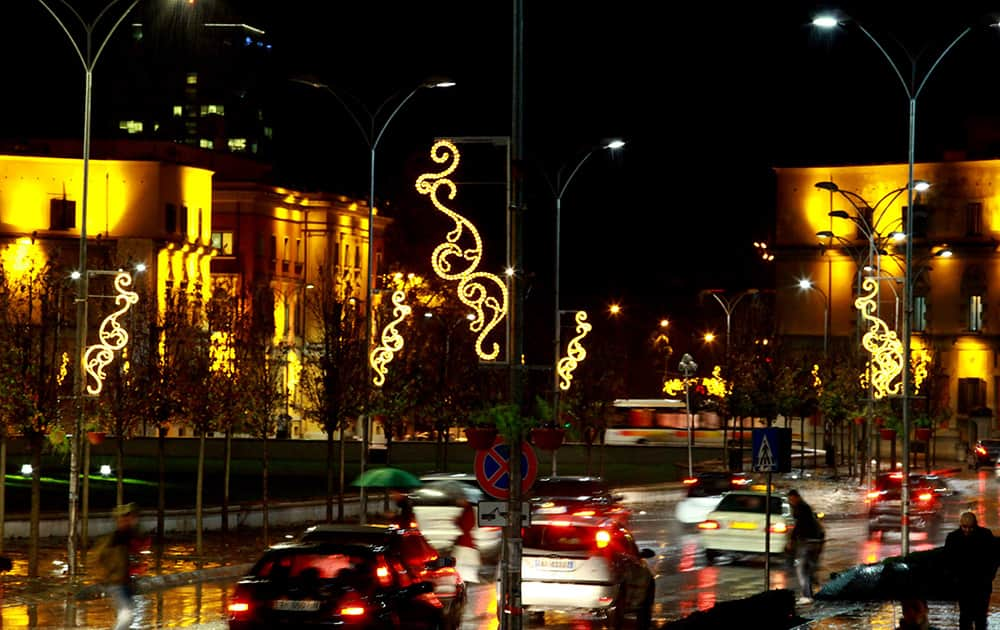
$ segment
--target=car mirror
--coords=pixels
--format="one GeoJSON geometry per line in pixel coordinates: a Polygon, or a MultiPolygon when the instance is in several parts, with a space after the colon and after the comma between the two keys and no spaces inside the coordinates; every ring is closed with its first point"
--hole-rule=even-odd
{"type": "Polygon", "coordinates": [[[656,556],[656,552],[653,549],[645,548],[640,551],[640,557],[646,559],[653,558],[656,556]]]}

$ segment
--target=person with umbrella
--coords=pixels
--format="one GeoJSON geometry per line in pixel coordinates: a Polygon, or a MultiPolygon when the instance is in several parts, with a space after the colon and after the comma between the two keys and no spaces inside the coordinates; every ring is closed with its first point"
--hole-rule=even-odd
{"type": "Polygon", "coordinates": [[[402,528],[409,528],[416,527],[416,519],[412,503],[408,495],[404,490],[396,488],[391,488],[388,493],[396,508],[396,513],[391,516],[391,521],[402,528]]]}
{"type": "Polygon", "coordinates": [[[367,488],[381,488],[386,490],[396,506],[397,512],[390,517],[392,522],[402,527],[414,527],[415,517],[411,502],[405,489],[420,487],[421,483],[419,479],[412,474],[404,470],[392,467],[381,467],[366,470],[362,475],[355,479],[352,485],[367,488]]]}

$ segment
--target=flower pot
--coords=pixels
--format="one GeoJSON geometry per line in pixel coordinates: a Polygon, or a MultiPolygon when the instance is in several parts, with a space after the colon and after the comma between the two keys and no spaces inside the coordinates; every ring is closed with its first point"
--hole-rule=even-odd
{"type": "Polygon", "coordinates": [[[465,434],[471,447],[476,450],[485,450],[492,447],[496,439],[498,432],[496,428],[492,427],[469,427],[464,429],[465,434]]]}
{"type": "Polygon", "coordinates": [[[565,431],[560,428],[536,428],[531,430],[532,441],[534,445],[543,450],[550,451],[557,450],[562,444],[564,439],[565,431]]]}
{"type": "Polygon", "coordinates": [[[894,441],[896,438],[897,431],[894,429],[881,428],[879,431],[880,437],[885,440],[894,441]]]}
{"type": "Polygon", "coordinates": [[[865,423],[866,419],[866,418],[862,416],[859,416],[854,418],[854,423],[857,425],[861,425],[865,423]]]}
{"type": "Polygon", "coordinates": [[[106,432],[100,431],[87,431],[87,438],[90,444],[94,445],[98,445],[102,443],[106,436],[106,432]]]}
{"type": "Polygon", "coordinates": [[[915,429],[915,434],[916,440],[925,442],[930,440],[931,436],[931,429],[927,427],[919,427],[915,429]]]}

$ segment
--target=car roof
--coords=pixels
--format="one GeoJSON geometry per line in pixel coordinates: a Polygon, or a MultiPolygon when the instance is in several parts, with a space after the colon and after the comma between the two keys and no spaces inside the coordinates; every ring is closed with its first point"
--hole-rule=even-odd
{"type": "Polygon", "coordinates": [[[598,528],[605,527],[619,527],[615,520],[611,518],[599,515],[586,515],[561,514],[557,515],[550,515],[532,516],[530,526],[547,526],[555,524],[598,528]]]}
{"type": "Polygon", "coordinates": [[[362,525],[356,524],[329,524],[325,523],[311,526],[306,529],[306,533],[334,534],[338,533],[347,534],[393,534],[402,531],[397,525],[375,524],[362,525]]]}
{"type": "Polygon", "coordinates": [[[471,473],[453,472],[432,472],[430,473],[426,473],[420,476],[420,480],[425,481],[443,480],[448,479],[465,482],[471,482],[478,483],[476,476],[471,473]]]}

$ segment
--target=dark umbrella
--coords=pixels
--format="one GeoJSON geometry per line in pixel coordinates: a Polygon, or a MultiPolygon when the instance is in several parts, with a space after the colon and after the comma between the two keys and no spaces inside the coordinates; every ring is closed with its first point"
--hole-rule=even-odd
{"type": "Polygon", "coordinates": [[[943,547],[929,550],[914,552],[904,557],[892,557],[875,564],[858,565],[833,575],[816,595],[816,599],[835,600],[872,601],[903,599],[914,597],[935,600],[950,600],[958,598],[943,547]]]}
{"type": "Polygon", "coordinates": [[[404,470],[391,467],[382,467],[367,470],[352,482],[352,485],[367,488],[412,488],[421,486],[421,481],[414,475],[404,470]]]}

